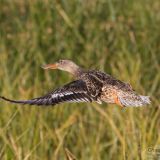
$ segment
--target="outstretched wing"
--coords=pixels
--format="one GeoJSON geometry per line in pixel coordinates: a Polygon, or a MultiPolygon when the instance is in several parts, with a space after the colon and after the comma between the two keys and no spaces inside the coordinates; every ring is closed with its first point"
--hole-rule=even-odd
{"type": "Polygon", "coordinates": [[[64,102],[91,102],[93,100],[88,94],[88,92],[87,87],[85,82],[81,80],[77,80],[72,82],[68,84],[67,84],[62,87],[55,90],[50,93],[45,95],[45,96],[40,97],[29,100],[11,100],[7,98],[3,97],[0,97],[0,99],[1,99],[14,103],[24,104],[35,105],[55,105],[64,102]]]}

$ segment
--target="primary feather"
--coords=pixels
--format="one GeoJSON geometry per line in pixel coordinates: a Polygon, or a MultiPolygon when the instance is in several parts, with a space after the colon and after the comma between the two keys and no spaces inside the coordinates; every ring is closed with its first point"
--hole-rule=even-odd
{"type": "Polygon", "coordinates": [[[58,104],[64,102],[91,102],[92,100],[88,95],[86,86],[84,82],[80,80],[77,80],[65,85],[64,86],[53,91],[49,93],[44,96],[28,100],[12,100],[4,97],[0,97],[1,99],[14,103],[24,104],[37,105],[53,105],[58,104]]]}

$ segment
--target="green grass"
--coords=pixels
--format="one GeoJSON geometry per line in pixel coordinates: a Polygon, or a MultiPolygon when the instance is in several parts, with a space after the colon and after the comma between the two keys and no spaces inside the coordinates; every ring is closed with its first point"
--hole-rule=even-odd
{"type": "MultiPolygon", "coordinates": [[[[0,0],[0,95],[15,99],[27,99],[39,96],[72,80],[71,76],[64,72],[58,71],[45,71],[40,68],[41,64],[51,63],[61,59],[71,59],[80,65],[86,68],[94,68],[99,69],[113,75],[119,79],[130,83],[138,93],[152,96],[152,104],[147,107],[122,109],[116,105],[104,104],[103,105],[86,103],[76,104],[62,104],[55,107],[33,107],[10,104],[2,101],[0,103],[0,159],[8,160],[12,159],[21,160],[33,160],[66,159],[65,152],[65,147],[79,160],[104,160],[108,159],[119,160],[135,159],[136,160],[146,160],[153,152],[148,152],[149,147],[156,149],[160,144],[160,38],[160,4],[159,0],[128,0],[123,1],[117,0],[93,0],[87,1],[81,0],[65,1],[35,0],[29,1],[11,0],[0,0]]],[[[157,160],[155,155],[154,159],[157,160]]]]}

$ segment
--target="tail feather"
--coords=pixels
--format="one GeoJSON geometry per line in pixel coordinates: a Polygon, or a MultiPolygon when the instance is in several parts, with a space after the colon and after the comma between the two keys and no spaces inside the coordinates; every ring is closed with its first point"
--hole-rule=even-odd
{"type": "Polygon", "coordinates": [[[147,105],[151,103],[150,98],[149,96],[144,96],[140,95],[138,96],[136,95],[135,97],[131,96],[132,97],[119,97],[119,99],[122,105],[127,106],[125,107],[130,106],[135,106],[136,107],[143,106],[147,105]]]}
{"type": "Polygon", "coordinates": [[[150,98],[151,97],[147,96],[140,95],[140,96],[142,100],[145,104],[150,104],[151,102],[150,98]]]}

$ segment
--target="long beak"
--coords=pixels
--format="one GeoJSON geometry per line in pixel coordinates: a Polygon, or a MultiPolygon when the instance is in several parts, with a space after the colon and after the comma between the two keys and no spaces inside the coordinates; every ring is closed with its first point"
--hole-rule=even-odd
{"type": "Polygon", "coordinates": [[[58,64],[56,63],[54,64],[50,64],[42,66],[43,69],[57,69],[58,68],[58,64]]]}

